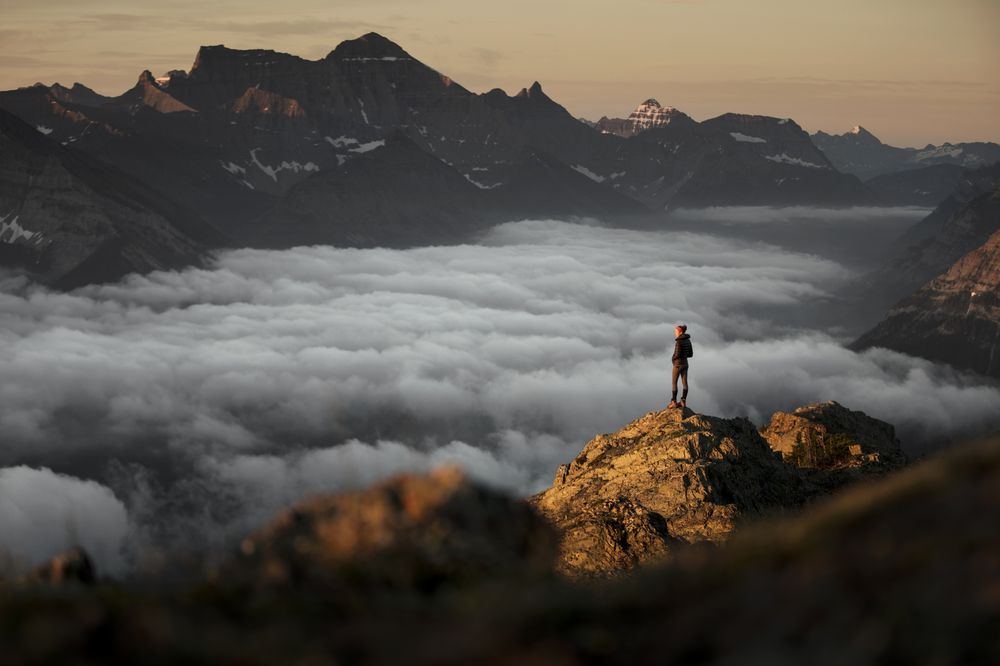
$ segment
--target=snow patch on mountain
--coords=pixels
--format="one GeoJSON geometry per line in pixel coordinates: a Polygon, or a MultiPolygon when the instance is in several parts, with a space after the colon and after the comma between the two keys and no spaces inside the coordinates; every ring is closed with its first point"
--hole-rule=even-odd
{"type": "Polygon", "coordinates": [[[358,145],[354,148],[347,149],[353,153],[366,153],[376,149],[385,145],[385,140],[375,140],[373,141],[358,145]]]}
{"type": "Polygon", "coordinates": [[[283,171],[290,171],[297,174],[301,171],[310,172],[320,171],[320,167],[311,161],[304,164],[294,161],[290,162],[286,161],[282,161],[277,167],[272,167],[262,163],[257,157],[256,153],[261,148],[255,148],[250,151],[251,160],[254,165],[273,180],[277,183],[278,174],[283,171]]]}
{"type": "Polygon", "coordinates": [[[227,163],[220,161],[222,168],[228,172],[233,175],[246,173],[246,169],[242,167],[231,161],[227,163]]]}
{"type": "Polygon", "coordinates": [[[604,182],[606,178],[595,173],[589,169],[581,165],[572,165],[571,168],[581,174],[594,181],[595,182],[600,183],[604,182]]]}
{"type": "Polygon", "coordinates": [[[766,143],[766,139],[758,137],[747,135],[737,132],[730,132],[730,136],[735,140],[739,142],[752,143],[766,143]]]}
{"type": "Polygon", "coordinates": [[[324,137],[326,141],[336,148],[343,148],[352,145],[358,145],[360,140],[342,135],[335,139],[328,136],[324,137]]]}
{"type": "Polygon", "coordinates": [[[467,174],[463,174],[466,180],[477,187],[484,190],[489,190],[493,189],[502,185],[504,183],[496,183],[491,185],[487,185],[473,179],[467,174]]]}
{"type": "Polygon", "coordinates": [[[32,232],[26,229],[19,224],[19,216],[15,216],[10,222],[6,222],[7,218],[12,214],[9,213],[4,216],[0,216],[0,242],[10,244],[14,244],[19,240],[30,241],[35,237],[37,232],[32,232]]]}
{"type": "Polygon", "coordinates": [[[802,167],[822,169],[826,168],[824,165],[811,162],[798,158],[790,156],[785,153],[780,154],[764,156],[764,159],[779,163],[783,163],[802,167]]]}
{"type": "Polygon", "coordinates": [[[918,152],[913,158],[917,161],[921,161],[945,158],[945,157],[958,158],[965,150],[960,146],[956,146],[946,143],[942,145],[918,152]]]}

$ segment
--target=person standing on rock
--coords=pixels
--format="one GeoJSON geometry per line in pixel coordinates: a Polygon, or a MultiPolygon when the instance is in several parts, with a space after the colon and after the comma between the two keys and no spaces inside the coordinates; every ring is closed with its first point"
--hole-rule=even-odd
{"type": "Polygon", "coordinates": [[[688,372],[689,366],[688,359],[693,356],[693,347],[685,325],[679,325],[674,328],[675,344],[672,357],[672,398],[667,408],[686,407],[686,399],[688,395],[688,372]],[[682,380],[683,390],[681,401],[677,403],[678,378],[682,380]]]}

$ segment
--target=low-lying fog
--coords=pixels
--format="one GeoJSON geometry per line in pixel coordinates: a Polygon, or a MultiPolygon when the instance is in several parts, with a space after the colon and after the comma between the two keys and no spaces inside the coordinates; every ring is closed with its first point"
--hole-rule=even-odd
{"type": "MultiPolygon", "coordinates": [[[[0,546],[20,563],[36,560],[77,540],[94,552],[105,570],[122,571],[136,551],[158,544],[215,545],[260,524],[279,508],[305,494],[361,486],[392,473],[456,462],[480,478],[524,496],[547,486],[556,470],[597,433],[611,431],[667,402],[673,325],[686,322],[695,344],[689,405],[697,411],[724,416],[747,415],[760,425],[775,411],[830,398],[895,424],[908,450],[919,452],[999,424],[1000,389],[928,362],[881,350],[857,354],[842,348],[846,329],[803,326],[801,313],[821,305],[859,269],[813,254],[797,253],[738,234],[725,238],[718,209],[702,220],[706,230],[664,232],[613,229],[554,221],[525,221],[499,226],[478,245],[397,250],[311,247],[282,251],[230,251],[220,256],[212,269],[162,273],[60,295],[7,280],[0,302],[0,546]]],[[[811,212],[824,225],[844,223],[878,238],[887,217],[883,210],[811,212]]]]}

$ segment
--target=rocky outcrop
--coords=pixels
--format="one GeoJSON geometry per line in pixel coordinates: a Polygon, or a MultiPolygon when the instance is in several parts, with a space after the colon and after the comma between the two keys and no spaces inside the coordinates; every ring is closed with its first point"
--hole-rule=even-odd
{"type": "Polygon", "coordinates": [[[835,401],[798,407],[791,412],[776,412],[760,433],[773,450],[780,454],[785,462],[816,474],[812,479],[828,486],[838,486],[851,481],[884,474],[905,465],[906,459],[892,425],[857,411],[849,410],[835,401]]]}
{"type": "Polygon", "coordinates": [[[270,586],[362,585],[395,586],[426,591],[445,581],[451,584],[549,570],[554,557],[556,541],[549,527],[525,505],[471,481],[457,469],[445,468],[423,476],[400,476],[363,491],[319,497],[305,501],[286,511],[267,527],[241,542],[241,555],[222,569],[228,582],[238,581],[270,586]]]}
{"type": "Polygon", "coordinates": [[[752,516],[802,504],[810,493],[805,483],[793,469],[783,464],[748,419],[721,419],[678,409],[650,413],[619,431],[594,438],[571,463],[560,468],[551,487],[530,499],[532,505],[553,522],[562,535],[559,570],[571,575],[602,575],[661,559],[679,544],[704,541],[719,542],[728,537],[738,523],[752,516]]]}

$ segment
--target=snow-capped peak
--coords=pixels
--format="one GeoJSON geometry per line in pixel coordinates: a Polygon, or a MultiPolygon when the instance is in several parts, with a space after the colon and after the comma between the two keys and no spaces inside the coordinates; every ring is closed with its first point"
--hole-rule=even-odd
{"type": "Polygon", "coordinates": [[[635,132],[643,131],[652,127],[657,127],[669,124],[675,115],[681,115],[675,108],[667,106],[662,106],[657,100],[650,98],[638,106],[630,115],[628,119],[632,124],[635,132]]]}

